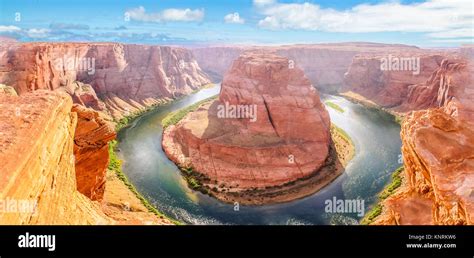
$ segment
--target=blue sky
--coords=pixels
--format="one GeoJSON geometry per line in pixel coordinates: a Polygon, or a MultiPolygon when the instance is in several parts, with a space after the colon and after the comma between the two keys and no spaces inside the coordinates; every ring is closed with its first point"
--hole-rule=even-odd
{"type": "Polygon", "coordinates": [[[230,0],[226,1],[182,0],[129,1],[107,0],[73,0],[63,1],[41,0],[18,0],[12,1],[0,0],[0,35],[16,38],[21,41],[115,41],[127,43],[196,45],[217,44],[282,44],[360,41],[409,44],[425,47],[454,47],[466,43],[473,44],[474,9],[472,0],[432,0],[398,1],[354,0],[340,1],[326,0],[299,1],[277,0],[230,0]]]}

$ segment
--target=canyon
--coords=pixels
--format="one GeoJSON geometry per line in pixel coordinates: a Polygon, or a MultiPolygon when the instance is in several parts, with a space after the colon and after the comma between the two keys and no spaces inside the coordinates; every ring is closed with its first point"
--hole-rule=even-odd
{"type": "MultiPolygon", "coordinates": [[[[373,108],[382,109],[403,118],[401,136],[403,145],[402,152],[405,169],[402,187],[391,197],[382,202],[384,207],[382,215],[372,224],[472,224],[474,197],[472,141],[473,102],[474,104],[472,69],[474,47],[465,46],[455,50],[441,50],[419,49],[410,47],[400,48],[379,45],[379,49],[364,50],[344,52],[344,46],[335,47],[330,45],[306,46],[272,47],[283,56],[290,56],[295,63],[301,65],[315,87],[324,92],[338,92],[347,98],[373,108]],[[383,69],[382,61],[393,57],[403,60],[414,59],[419,67],[410,67],[418,69],[383,69]],[[320,68],[330,79],[325,81],[323,76],[316,75],[320,68]],[[324,54],[335,61],[324,60],[324,54]],[[327,81],[338,84],[335,88],[327,81]],[[321,48],[328,47],[325,53],[321,48]]],[[[194,50],[199,61],[201,52],[208,56],[215,52],[220,58],[220,62],[214,64],[205,62],[201,65],[205,71],[209,70],[214,74],[222,74],[222,66],[229,66],[224,61],[226,47],[217,47],[211,50],[203,49],[194,50]]],[[[230,60],[245,48],[232,48],[230,60]]]]}
{"type": "Polygon", "coordinates": [[[350,99],[403,117],[401,134],[404,169],[402,187],[382,202],[384,208],[373,224],[427,224],[472,225],[474,200],[473,123],[474,119],[473,46],[465,46],[458,49],[422,49],[414,46],[368,43],[343,43],[283,46],[216,46],[189,48],[109,43],[24,43],[3,40],[0,45],[0,117],[5,123],[0,124],[0,160],[4,165],[1,169],[0,200],[23,200],[33,203],[36,208],[20,213],[0,213],[0,224],[172,224],[170,220],[152,214],[107,166],[109,162],[108,143],[115,138],[114,122],[139,112],[191,93],[212,82],[223,80],[219,98],[208,102],[165,131],[163,146],[169,157],[184,168],[199,172],[210,193],[227,202],[237,199],[245,203],[261,204],[281,190],[277,186],[307,177],[329,165],[341,166],[331,150],[329,115],[319,99],[319,92],[338,93],[350,99]],[[237,105],[256,105],[256,122],[245,119],[217,119],[218,105],[227,103],[237,105]],[[419,73],[409,69],[382,69],[382,61],[390,56],[419,59],[419,73]],[[266,196],[261,189],[273,190],[266,196]],[[247,192],[239,199],[238,192],[247,192]],[[288,163],[291,156],[295,163],[288,163]]]}
{"type": "Polygon", "coordinates": [[[0,196],[2,200],[9,199],[25,201],[33,203],[32,207],[16,212],[0,212],[0,224],[98,224],[101,220],[104,224],[113,222],[101,211],[99,205],[77,191],[74,164],[75,160],[73,155],[74,143],[74,133],[77,121],[77,114],[71,112],[72,102],[68,95],[41,90],[26,94],[20,97],[0,95],[1,121],[10,121],[10,123],[1,123],[0,158],[2,163],[0,187],[0,196]]]}
{"type": "Polygon", "coordinates": [[[0,68],[2,120],[11,122],[2,124],[2,148],[0,157],[7,165],[2,168],[2,181],[1,194],[2,200],[15,200],[32,205],[29,210],[1,214],[0,223],[5,224],[173,224],[170,220],[152,213],[128,188],[115,174],[108,171],[109,155],[109,141],[115,139],[115,120],[189,93],[210,82],[187,50],[179,48],[108,43],[20,43],[12,41],[2,41],[0,48],[0,68]]]}
{"type": "Polygon", "coordinates": [[[166,128],[163,134],[163,147],[168,156],[186,171],[190,171],[199,182],[216,197],[225,201],[256,204],[278,201],[276,190],[267,195],[265,189],[282,188],[296,181],[316,177],[321,181],[319,186],[311,185],[315,191],[331,181],[342,172],[334,164],[339,162],[335,156],[335,150],[331,143],[329,114],[320,100],[319,94],[306,77],[301,69],[291,66],[288,59],[267,51],[254,50],[240,54],[224,77],[218,99],[208,102],[186,116],[179,122],[166,128]],[[220,107],[227,106],[250,106],[257,109],[253,117],[226,117],[219,113],[220,107]]]}

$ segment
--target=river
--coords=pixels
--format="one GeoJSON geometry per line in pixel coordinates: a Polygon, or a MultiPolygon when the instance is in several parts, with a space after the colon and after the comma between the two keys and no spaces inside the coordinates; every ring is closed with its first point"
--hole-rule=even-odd
{"type": "Polygon", "coordinates": [[[327,106],[332,122],[347,132],[355,143],[356,155],[346,168],[345,173],[319,192],[305,198],[286,203],[260,206],[237,206],[226,204],[206,195],[189,189],[178,168],[166,156],[161,147],[162,131],[161,120],[169,113],[219,93],[220,86],[205,89],[143,115],[119,133],[119,156],[123,161],[123,171],[138,190],[159,210],[169,217],[191,224],[286,224],[309,225],[344,224],[356,224],[360,218],[357,213],[334,214],[325,212],[325,201],[329,199],[363,199],[366,213],[377,199],[377,195],[389,180],[392,172],[401,165],[400,161],[401,153],[400,126],[388,115],[351,102],[341,97],[328,95],[321,97],[335,103],[344,109],[343,114],[327,106]]]}

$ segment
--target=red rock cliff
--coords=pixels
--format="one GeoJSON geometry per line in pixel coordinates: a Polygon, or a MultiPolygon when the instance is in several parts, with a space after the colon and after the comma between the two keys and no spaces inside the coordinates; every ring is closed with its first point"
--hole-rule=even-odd
{"type": "Polygon", "coordinates": [[[76,172],[77,190],[93,200],[102,200],[104,195],[106,178],[106,171],[109,161],[108,142],[114,139],[116,134],[112,123],[106,120],[99,112],[89,109],[75,103],[71,111],[77,113],[78,120],[74,140],[74,151],[76,172]]]}
{"type": "Polygon", "coordinates": [[[0,224],[12,225],[31,224],[49,225],[53,224],[70,225],[123,224],[172,224],[169,220],[160,218],[150,212],[113,172],[109,172],[106,177],[106,168],[108,160],[107,142],[116,135],[107,121],[97,112],[79,105],[73,105],[70,95],[56,91],[38,90],[18,96],[0,92],[0,121],[8,121],[0,124],[0,197],[1,204],[0,224]]]}
{"type": "Polygon", "coordinates": [[[392,53],[386,53],[379,55],[361,55],[354,58],[345,76],[345,86],[343,91],[348,90],[359,94],[381,106],[387,108],[392,108],[400,106],[406,101],[413,85],[425,82],[440,65],[444,57],[440,55],[430,55],[415,53],[406,53],[402,54],[392,53]],[[403,59],[409,60],[410,64],[402,65],[401,61],[397,61],[403,59]],[[384,61],[387,64],[385,70],[383,66],[384,61]],[[389,67],[390,63],[394,63],[393,68],[389,67]],[[404,66],[396,67],[395,64],[404,66]]]}
{"type": "Polygon", "coordinates": [[[409,103],[424,103],[428,100],[425,106],[436,106],[433,108],[412,112],[407,116],[403,123],[401,134],[403,145],[402,150],[404,162],[406,183],[398,193],[384,201],[384,212],[376,224],[413,224],[472,225],[474,221],[474,115],[474,95],[473,64],[465,59],[445,59],[428,81],[417,86],[420,90],[414,90],[412,94],[420,93],[416,99],[411,98],[409,103]]]}
{"type": "Polygon", "coordinates": [[[15,202],[18,209],[0,212],[0,224],[83,224],[114,223],[101,210],[99,204],[92,201],[77,191],[73,151],[74,145],[74,136],[77,120],[77,113],[71,113],[72,103],[71,98],[64,93],[60,94],[49,91],[36,91],[19,97],[0,95],[0,113],[1,121],[9,121],[9,123],[0,123],[0,161],[2,165],[0,169],[0,200],[15,202]]]}
{"type": "MultiPolygon", "coordinates": [[[[0,82],[14,87],[20,95],[26,92],[39,89],[48,89],[52,90],[63,87],[70,95],[81,95],[75,82],[78,81],[92,85],[87,94],[93,98],[97,94],[105,103],[112,116],[118,118],[125,114],[133,112],[159,102],[159,100],[189,93],[204,84],[210,83],[206,75],[202,72],[190,51],[182,48],[158,46],[132,45],[113,43],[4,43],[0,48],[0,82]]],[[[76,103],[86,104],[89,108],[88,101],[79,101],[80,97],[75,99],[76,103]]],[[[89,106],[101,110],[96,105],[89,106]]]]}

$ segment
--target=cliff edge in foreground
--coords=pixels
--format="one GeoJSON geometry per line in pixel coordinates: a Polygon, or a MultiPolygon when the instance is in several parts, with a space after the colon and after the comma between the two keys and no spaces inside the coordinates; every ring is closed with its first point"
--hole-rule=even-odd
{"type": "Polygon", "coordinates": [[[384,208],[382,215],[376,220],[374,224],[407,224],[472,225],[474,221],[474,122],[474,82],[472,77],[474,73],[473,64],[463,59],[445,60],[426,83],[420,85],[425,90],[420,92],[432,92],[433,105],[438,107],[412,112],[405,118],[402,127],[401,136],[403,144],[402,150],[405,169],[405,181],[400,190],[383,202],[384,208]]]}
{"type": "Polygon", "coordinates": [[[0,224],[13,225],[33,224],[48,225],[144,224],[172,224],[168,220],[160,218],[149,212],[141,203],[115,175],[107,173],[108,156],[107,147],[108,141],[115,137],[115,133],[110,125],[100,117],[96,111],[79,106],[74,106],[71,97],[64,93],[45,90],[40,90],[18,96],[0,93],[0,154],[0,202],[0,224]]]}

